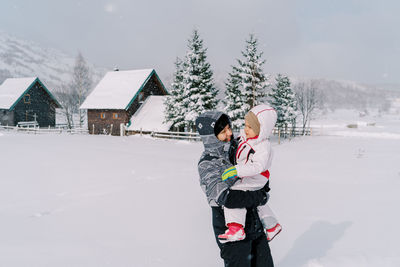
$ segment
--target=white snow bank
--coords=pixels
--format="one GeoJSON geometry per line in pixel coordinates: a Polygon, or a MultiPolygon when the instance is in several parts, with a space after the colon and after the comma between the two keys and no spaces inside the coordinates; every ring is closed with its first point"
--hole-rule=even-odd
{"type": "Polygon", "coordinates": [[[398,135],[400,135],[400,116],[393,114],[382,114],[377,111],[373,112],[371,110],[370,114],[363,117],[360,117],[357,111],[351,110],[337,110],[337,111],[323,115],[311,122],[311,127],[313,128],[313,132],[317,135],[351,136],[358,137],[383,138],[398,139],[398,135]]]}
{"type": "Polygon", "coordinates": [[[383,132],[376,133],[372,132],[360,132],[342,131],[338,131],[330,133],[330,135],[337,136],[357,137],[372,138],[395,139],[400,139],[400,134],[391,133],[383,132]]]}
{"type": "MultiPolygon", "coordinates": [[[[0,138],[0,220],[0,247],[2,265],[10,267],[37,266],[82,266],[91,267],[114,266],[191,267],[223,267],[211,226],[211,210],[199,185],[197,163],[203,148],[201,143],[158,140],[136,136],[122,137],[82,135],[41,135],[15,134],[10,132],[0,138]]],[[[382,138],[345,138],[338,136],[323,137],[313,136],[292,139],[279,145],[273,144],[275,154],[271,170],[271,205],[283,226],[283,232],[271,242],[271,247],[276,266],[283,267],[303,266],[348,267],[399,266],[400,250],[398,243],[400,216],[398,212],[400,177],[400,144],[398,140],[382,138]]]]}
{"type": "Polygon", "coordinates": [[[164,102],[167,96],[154,96],[154,95],[146,98],[145,102],[142,105],[131,118],[131,124],[128,130],[158,131],[163,132],[168,131],[172,124],[173,123],[164,123],[165,117],[165,107],[164,102]]]}

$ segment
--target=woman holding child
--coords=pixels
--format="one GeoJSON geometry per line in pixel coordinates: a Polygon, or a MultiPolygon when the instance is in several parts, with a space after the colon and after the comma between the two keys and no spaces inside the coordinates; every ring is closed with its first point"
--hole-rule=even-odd
{"type": "Polygon", "coordinates": [[[213,227],[217,243],[221,251],[221,256],[226,266],[233,267],[266,267],[273,266],[273,261],[268,243],[280,232],[281,227],[271,209],[266,203],[268,199],[269,169],[272,159],[272,153],[268,138],[276,122],[276,111],[267,105],[260,105],[253,108],[245,117],[245,129],[239,139],[233,138],[229,117],[221,112],[215,111],[205,112],[197,118],[196,125],[204,146],[204,151],[199,161],[198,166],[201,186],[207,197],[208,202],[212,209],[213,227]]]}

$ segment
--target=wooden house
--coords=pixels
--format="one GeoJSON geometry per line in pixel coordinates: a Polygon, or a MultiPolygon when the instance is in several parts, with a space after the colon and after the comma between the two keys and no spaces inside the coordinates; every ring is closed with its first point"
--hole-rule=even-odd
{"type": "Polygon", "coordinates": [[[3,125],[15,126],[21,122],[36,122],[39,127],[54,127],[56,122],[56,108],[61,108],[60,104],[41,81],[36,77],[30,77],[28,78],[12,78],[6,79],[0,87],[0,123],[3,125]]]}
{"type": "Polygon", "coordinates": [[[141,69],[143,70],[115,71],[108,72],[89,95],[80,108],[87,110],[88,118],[88,128],[90,134],[105,134],[120,135],[120,124],[127,124],[132,116],[142,104],[147,97],[151,95],[166,95],[167,91],[154,69],[141,69]]]}

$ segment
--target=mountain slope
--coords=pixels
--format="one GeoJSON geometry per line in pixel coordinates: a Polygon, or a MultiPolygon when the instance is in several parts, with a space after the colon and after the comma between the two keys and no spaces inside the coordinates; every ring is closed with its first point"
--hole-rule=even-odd
{"type": "MultiPolygon", "coordinates": [[[[61,83],[68,82],[71,76],[71,72],[75,61],[75,57],[66,54],[58,50],[49,48],[44,48],[33,42],[21,39],[4,32],[0,31],[0,84],[7,78],[12,77],[26,77],[37,76],[52,90],[53,90],[59,87],[61,83]]],[[[92,71],[94,85],[102,77],[105,72],[105,69],[96,67],[92,64],[88,63],[92,71]]]]}

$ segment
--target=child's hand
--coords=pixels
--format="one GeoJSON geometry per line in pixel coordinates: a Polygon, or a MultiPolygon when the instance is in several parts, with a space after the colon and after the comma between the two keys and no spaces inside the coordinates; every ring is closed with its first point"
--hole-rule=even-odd
{"type": "Polygon", "coordinates": [[[232,166],[232,167],[226,169],[221,176],[223,181],[227,180],[228,179],[235,178],[239,177],[237,175],[237,171],[235,167],[236,166],[232,166]]]}

